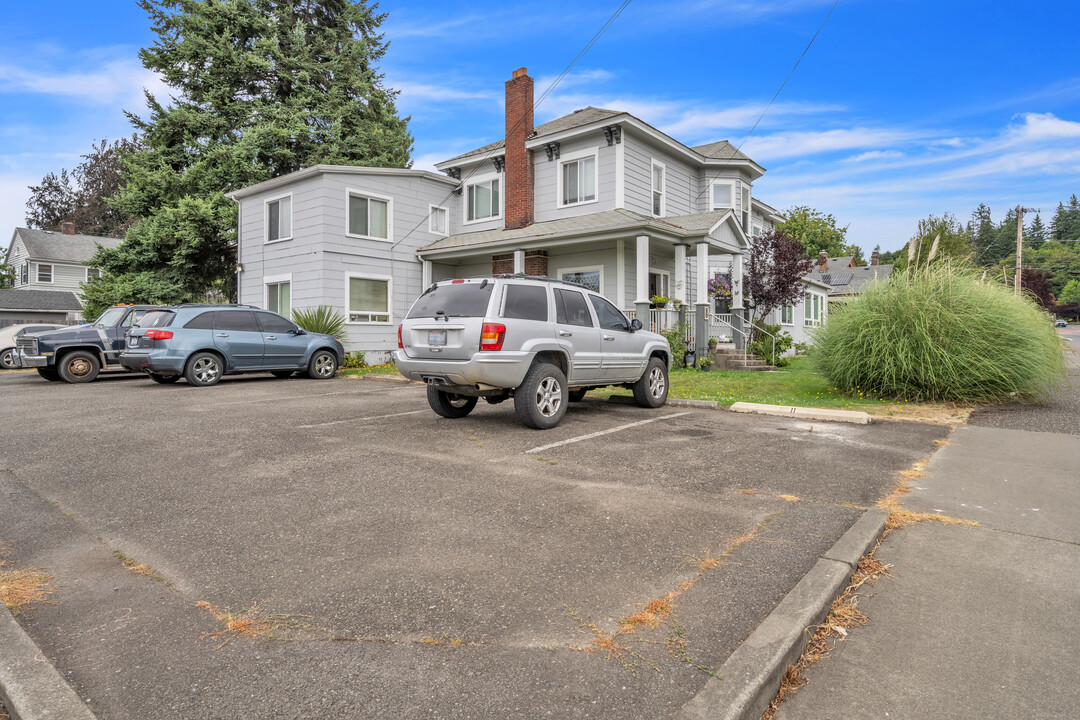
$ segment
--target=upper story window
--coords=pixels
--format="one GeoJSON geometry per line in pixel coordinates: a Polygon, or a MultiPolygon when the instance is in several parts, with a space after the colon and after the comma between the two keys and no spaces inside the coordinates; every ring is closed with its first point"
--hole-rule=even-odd
{"type": "Polygon", "coordinates": [[[53,283],[53,266],[50,264],[45,264],[37,263],[37,283],[53,283]]]}
{"type": "Polygon", "coordinates": [[[654,161],[652,163],[652,215],[659,217],[665,215],[665,197],[666,167],[661,163],[654,161]]]}
{"type": "Polygon", "coordinates": [[[466,222],[473,222],[483,220],[500,218],[502,214],[500,191],[500,180],[496,177],[483,180],[479,180],[467,186],[466,191],[466,222]]]}
{"type": "Polygon", "coordinates": [[[449,220],[447,207],[430,206],[429,221],[429,232],[436,234],[445,236],[449,234],[448,229],[449,220]]]}
{"type": "Polygon", "coordinates": [[[711,185],[710,196],[710,210],[733,209],[735,197],[735,182],[724,180],[714,180],[711,185]]]}
{"type": "Polygon", "coordinates": [[[92,280],[99,279],[101,275],[100,269],[91,267],[86,267],[86,282],[90,282],[92,280]]]}
{"type": "Polygon", "coordinates": [[[596,201],[597,197],[597,174],[596,153],[592,153],[577,157],[569,156],[561,161],[559,181],[559,206],[565,206],[596,201]]]}
{"type": "Polygon", "coordinates": [[[271,200],[266,202],[266,242],[272,242],[291,239],[292,235],[291,208],[291,195],[271,200]]]}
{"type": "Polygon", "coordinates": [[[347,191],[348,203],[347,236],[383,240],[389,240],[391,227],[391,199],[371,195],[361,194],[355,191],[347,191]]]}
{"type": "Polygon", "coordinates": [[[24,262],[21,267],[20,272],[20,284],[24,285],[28,284],[29,280],[29,262],[24,262]]]}

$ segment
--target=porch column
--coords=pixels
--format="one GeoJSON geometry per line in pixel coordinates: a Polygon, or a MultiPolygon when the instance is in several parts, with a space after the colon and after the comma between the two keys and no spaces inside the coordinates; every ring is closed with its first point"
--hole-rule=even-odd
{"type": "Polygon", "coordinates": [[[688,245],[684,243],[675,244],[674,298],[684,303],[688,302],[686,282],[686,250],[688,245]]]}
{"type": "Polygon", "coordinates": [[[524,274],[525,270],[525,253],[524,249],[518,249],[513,252],[514,268],[514,274],[524,274]]]}
{"type": "Polygon", "coordinates": [[[616,241],[616,305],[621,310],[626,309],[626,289],[625,285],[626,275],[625,242],[622,238],[616,241]]]}
{"type": "Polygon", "coordinates": [[[643,235],[636,238],[636,294],[635,305],[638,319],[642,320],[642,324],[647,330],[649,327],[649,307],[650,303],[648,278],[649,272],[649,236],[643,235]]]}
{"type": "Polygon", "coordinates": [[[432,262],[429,260],[422,260],[422,270],[421,291],[426,290],[432,284],[432,262]]]}
{"type": "Polygon", "coordinates": [[[697,264],[696,273],[698,279],[696,285],[695,321],[695,351],[699,357],[706,357],[708,342],[706,312],[708,305],[708,268],[709,246],[708,242],[699,242],[696,247],[697,255],[697,264]]]}
{"type": "Polygon", "coordinates": [[[733,332],[733,340],[737,349],[744,349],[745,345],[744,337],[740,333],[745,331],[744,316],[745,318],[743,279],[743,255],[740,253],[733,256],[731,276],[732,286],[732,301],[731,306],[732,324],[738,332],[733,332]]]}

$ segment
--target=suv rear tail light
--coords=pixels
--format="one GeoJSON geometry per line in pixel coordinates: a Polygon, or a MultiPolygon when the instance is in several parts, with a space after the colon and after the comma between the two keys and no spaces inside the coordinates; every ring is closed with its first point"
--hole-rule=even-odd
{"type": "Polygon", "coordinates": [[[152,329],[145,332],[144,337],[154,340],[165,340],[173,338],[173,332],[165,330],[152,329]]]}
{"type": "Polygon", "coordinates": [[[402,334],[402,324],[399,324],[397,335],[397,345],[398,349],[403,349],[402,334]]]}
{"type": "Polygon", "coordinates": [[[505,339],[506,328],[504,324],[486,323],[482,327],[480,346],[480,351],[497,351],[501,350],[505,339]]]}

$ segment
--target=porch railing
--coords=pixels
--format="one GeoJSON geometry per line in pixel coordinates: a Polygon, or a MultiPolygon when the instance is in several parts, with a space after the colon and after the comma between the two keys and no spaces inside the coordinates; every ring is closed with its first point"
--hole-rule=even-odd
{"type": "MultiPolygon", "coordinates": [[[[648,322],[642,321],[643,327],[649,331],[658,333],[670,331],[678,327],[679,321],[679,311],[674,309],[650,309],[648,313],[648,322]]],[[[686,309],[687,322],[685,328],[685,340],[688,348],[694,348],[696,337],[692,310],[686,309]]],[[[624,310],[625,315],[631,320],[637,317],[636,309],[624,310]]]]}

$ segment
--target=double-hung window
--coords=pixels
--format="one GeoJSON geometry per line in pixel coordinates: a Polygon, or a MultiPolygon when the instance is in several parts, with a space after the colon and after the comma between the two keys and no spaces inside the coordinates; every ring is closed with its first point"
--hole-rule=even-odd
{"type": "Polygon", "coordinates": [[[820,324],[821,320],[823,303],[820,295],[806,292],[804,302],[804,325],[809,326],[816,326],[820,324]]]}
{"type": "Polygon", "coordinates": [[[384,240],[390,240],[390,225],[391,201],[387,198],[382,198],[364,195],[349,190],[348,195],[348,236],[384,240]]]}
{"type": "Polygon", "coordinates": [[[574,159],[568,159],[562,162],[560,179],[561,183],[560,204],[563,206],[596,201],[596,155],[590,155],[574,159]]]}
{"type": "Polygon", "coordinates": [[[280,314],[286,317],[291,317],[291,281],[281,281],[279,282],[269,282],[266,284],[267,304],[267,309],[280,314]]]}
{"type": "Polygon", "coordinates": [[[53,283],[53,265],[49,264],[45,264],[37,263],[37,283],[53,283]]]}
{"type": "Polygon", "coordinates": [[[780,307],[780,325],[793,325],[793,314],[794,308],[791,303],[786,303],[780,307]]]}
{"type": "Polygon", "coordinates": [[[348,308],[348,323],[390,323],[390,279],[364,276],[348,275],[346,285],[346,304],[348,308]]]}
{"type": "Polygon", "coordinates": [[[496,218],[501,217],[500,178],[491,178],[486,180],[478,181],[467,186],[466,197],[466,221],[469,222],[496,218]]]}
{"type": "Polygon", "coordinates": [[[429,224],[429,232],[433,234],[444,236],[448,235],[448,208],[430,205],[429,224]]]}
{"type": "Polygon", "coordinates": [[[20,284],[24,285],[28,284],[29,280],[29,262],[24,262],[21,267],[20,276],[20,284]]]}
{"type": "Polygon", "coordinates": [[[272,242],[290,239],[292,235],[291,208],[291,196],[287,196],[268,201],[266,205],[266,242],[272,242]]]}
{"type": "Polygon", "coordinates": [[[733,181],[716,180],[711,184],[710,195],[710,210],[733,209],[735,196],[735,186],[733,181]]]}
{"type": "Polygon", "coordinates": [[[657,217],[665,216],[665,180],[666,169],[663,164],[653,161],[652,166],[652,214],[657,217]]]}
{"type": "Polygon", "coordinates": [[[86,282],[90,282],[92,280],[99,279],[101,275],[100,269],[91,267],[86,267],[86,282]]]}

